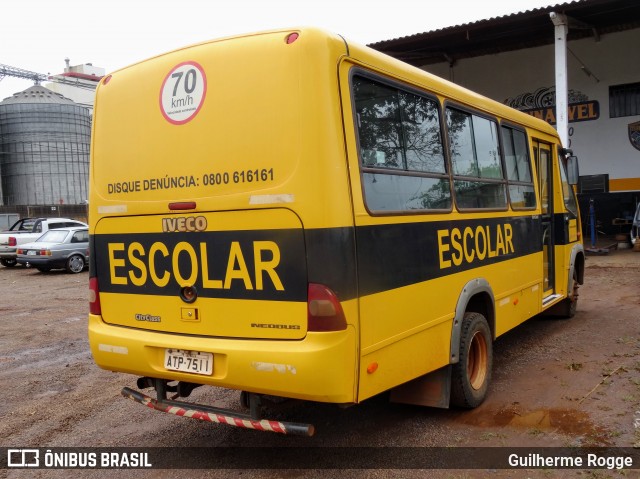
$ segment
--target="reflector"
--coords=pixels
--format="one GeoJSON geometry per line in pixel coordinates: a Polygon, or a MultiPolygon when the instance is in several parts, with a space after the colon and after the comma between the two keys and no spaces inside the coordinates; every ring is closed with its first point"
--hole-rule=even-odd
{"type": "Polygon", "coordinates": [[[289,34],[286,38],[286,42],[287,44],[291,44],[297,40],[299,38],[299,34],[294,32],[294,33],[289,34]]]}
{"type": "Polygon", "coordinates": [[[172,203],[169,203],[169,209],[172,210],[184,210],[195,209],[196,207],[196,202],[176,202],[172,203]]]}

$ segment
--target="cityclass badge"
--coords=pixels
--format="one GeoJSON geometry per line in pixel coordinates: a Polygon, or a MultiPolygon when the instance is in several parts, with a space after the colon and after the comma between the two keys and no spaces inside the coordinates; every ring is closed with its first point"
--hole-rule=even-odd
{"type": "Polygon", "coordinates": [[[173,124],[179,125],[187,123],[195,117],[203,105],[207,90],[206,77],[204,70],[199,64],[193,61],[187,61],[177,65],[168,73],[163,82],[160,92],[160,108],[162,113],[166,120],[173,124]]]}
{"type": "Polygon", "coordinates": [[[638,150],[640,150],[640,121],[638,122],[632,123],[628,125],[628,132],[630,141],[633,146],[638,150]]]}

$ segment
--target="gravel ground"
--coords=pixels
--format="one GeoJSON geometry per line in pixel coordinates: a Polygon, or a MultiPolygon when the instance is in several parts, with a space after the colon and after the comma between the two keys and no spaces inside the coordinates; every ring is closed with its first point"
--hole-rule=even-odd
{"type": "MultiPolygon", "coordinates": [[[[273,416],[315,424],[317,433],[313,438],[297,438],[237,429],[159,413],[122,398],[120,391],[123,386],[135,387],[135,377],[101,370],[91,361],[86,332],[88,274],[43,273],[20,267],[0,269],[0,380],[5,388],[0,407],[1,447],[191,447],[234,446],[274,447],[274,454],[282,447],[298,447],[303,454],[311,447],[339,446],[339,454],[376,459],[369,450],[355,447],[505,447],[586,446],[629,447],[640,444],[640,429],[633,426],[640,417],[640,352],[639,289],[640,253],[622,249],[605,256],[589,256],[577,314],[572,320],[535,318],[501,337],[494,345],[494,376],[487,401],[473,411],[441,410],[388,403],[384,394],[347,410],[324,404],[299,403],[273,416]]],[[[355,477],[442,477],[446,478],[503,477],[557,477],[550,470],[398,470],[374,469],[354,470],[310,469],[260,470],[233,469],[128,471],[124,470],[38,470],[24,471],[0,469],[0,477],[177,477],[256,477],[260,478],[355,477]]],[[[193,394],[193,401],[225,407],[238,407],[239,392],[200,387],[193,394]]],[[[561,477],[638,477],[638,470],[626,471],[564,471],[561,477]]]]}

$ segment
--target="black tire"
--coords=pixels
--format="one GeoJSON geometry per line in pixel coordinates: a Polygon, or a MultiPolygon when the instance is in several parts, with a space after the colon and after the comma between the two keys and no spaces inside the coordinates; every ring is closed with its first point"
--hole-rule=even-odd
{"type": "Polygon", "coordinates": [[[75,254],[77,255],[73,255],[67,259],[66,268],[67,272],[75,274],[82,272],[85,266],[85,262],[84,258],[80,255],[75,254]]]}
{"type": "Polygon", "coordinates": [[[577,301],[571,301],[570,299],[566,298],[557,305],[552,309],[552,315],[558,318],[563,319],[569,319],[574,317],[576,313],[577,309],[577,301]]]}
{"type": "Polygon", "coordinates": [[[1,264],[6,267],[12,267],[16,266],[17,262],[17,259],[13,258],[2,258],[4,259],[0,259],[0,264],[1,264]]]}
{"type": "Polygon", "coordinates": [[[486,397],[491,378],[493,354],[492,349],[492,335],[488,324],[484,316],[479,313],[471,312],[464,315],[461,331],[460,344],[459,362],[453,365],[451,389],[451,404],[458,407],[467,408],[474,408],[480,405],[486,397]]]}
{"type": "Polygon", "coordinates": [[[572,281],[570,285],[570,296],[566,298],[559,303],[557,307],[554,311],[560,318],[567,319],[572,318],[576,315],[578,300],[578,291],[579,285],[577,276],[577,272],[578,271],[574,270],[572,281]]]}
{"type": "Polygon", "coordinates": [[[35,268],[42,273],[46,273],[50,271],[51,269],[50,267],[42,266],[38,266],[35,268]]]}

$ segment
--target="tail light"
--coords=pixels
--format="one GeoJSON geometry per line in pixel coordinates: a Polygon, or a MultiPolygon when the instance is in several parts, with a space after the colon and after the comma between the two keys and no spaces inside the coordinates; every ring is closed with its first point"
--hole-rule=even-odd
{"type": "Polygon", "coordinates": [[[25,250],[19,249],[17,249],[16,252],[16,254],[25,254],[25,250]]]}
{"type": "Polygon", "coordinates": [[[99,290],[97,277],[91,277],[89,280],[89,304],[90,314],[101,315],[101,310],[99,290]]]}
{"type": "Polygon", "coordinates": [[[44,256],[51,256],[52,254],[53,253],[49,250],[44,249],[40,250],[39,255],[44,256]]]}
{"type": "Polygon", "coordinates": [[[347,326],[346,319],[340,303],[335,293],[325,286],[320,284],[310,283],[308,286],[308,331],[336,331],[345,330],[347,326]]]}
{"type": "Polygon", "coordinates": [[[15,237],[9,237],[8,240],[8,245],[11,246],[17,246],[17,241],[15,237]]]}

